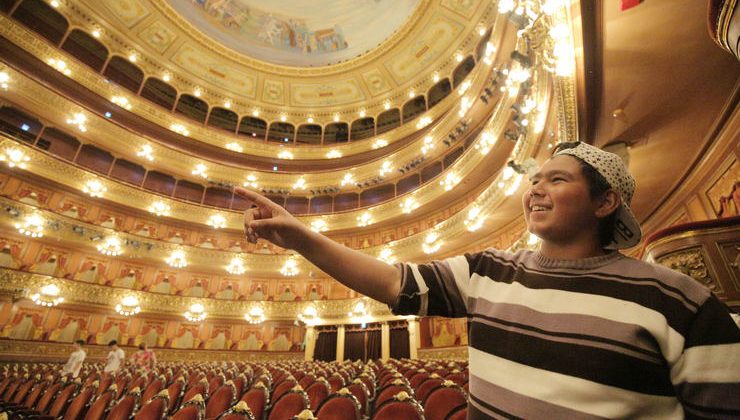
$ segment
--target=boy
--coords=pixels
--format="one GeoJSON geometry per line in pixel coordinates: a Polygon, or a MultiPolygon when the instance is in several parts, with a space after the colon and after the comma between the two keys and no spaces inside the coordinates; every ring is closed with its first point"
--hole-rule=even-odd
{"type": "Polygon", "coordinates": [[[118,347],[116,340],[111,340],[108,345],[109,351],[107,358],[106,365],[104,368],[104,372],[113,374],[118,371],[121,367],[125,359],[125,354],[123,350],[118,347]]]}
{"type": "Polygon", "coordinates": [[[347,286],[391,306],[395,313],[469,318],[470,397],[469,418],[511,417],[530,418],[650,417],[661,418],[740,416],[740,332],[719,300],[698,282],[672,270],[623,256],[617,250],[637,245],[642,234],[629,205],[636,184],[618,156],[578,141],[562,144],[534,176],[522,200],[528,230],[542,239],[539,251],[522,250],[512,254],[493,249],[425,264],[399,263],[392,267],[372,257],[344,247],[308,229],[280,207],[258,194],[240,188],[236,191],[258,205],[245,213],[246,236],[252,242],[261,237],[285,248],[295,249],[319,268],[347,286]]]}
{"type": "Polygon", "coordinates": [[[64,366],[62,370],[62,375],[71,374],[73,378],[77,378],[79,374],[82,364],[86,357],[86,353],[83,348],[84,344],[84,340],[76,340],[73,344],[73,352],[71,353],[67,363],[64,366]]]}

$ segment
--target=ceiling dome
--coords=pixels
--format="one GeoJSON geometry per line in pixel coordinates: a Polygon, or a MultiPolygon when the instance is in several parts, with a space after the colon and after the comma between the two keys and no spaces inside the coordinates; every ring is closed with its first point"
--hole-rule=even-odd
{"type": "Polygon", "coordinates": [[[175,0],[167,0],[171,7],[200,31],[225,46],[250,57],[275,64],[300,67],[329,65],[354,58],[376,47],[406,23],[421,2],[420,0],[368,0],[348,2],[341,0],[316,0],[309,2],[297,2],[290,0],[275,0],[268,2],[253,0],[224,0],[211,2],[199,1],[186,2],[175,0]]]}

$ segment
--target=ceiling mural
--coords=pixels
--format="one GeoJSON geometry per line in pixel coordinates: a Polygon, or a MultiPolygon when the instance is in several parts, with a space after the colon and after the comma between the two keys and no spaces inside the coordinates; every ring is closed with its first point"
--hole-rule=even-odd
{"type": "Polygon", "coordinates": [[[275,64],[300,67],[329,65],[356,57],[376,47],[405,24],[421,2],[420,0],[363,0],[350,2],[341,0],[316,0],[309,2],[297,2],[290,0],[273,0],[269,2],[254,0],[167,0],[171,7],[206,35],[234,50],[254,58],[275,64]]]}

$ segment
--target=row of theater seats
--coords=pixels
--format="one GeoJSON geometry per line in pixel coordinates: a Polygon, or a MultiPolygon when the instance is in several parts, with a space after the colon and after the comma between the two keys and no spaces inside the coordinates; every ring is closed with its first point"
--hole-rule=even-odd
{"type": "Polygon", "coordinates": [[[411,420],[418,419],[465,419],[467,412],[467,363],[456,361],[391,360],[384,362],[308,362],[298,361],[263,363],[161,363],[152,371],[143,371],[128,367],[113,375],[102,372],[102,363],[86,364],[78,378],[73,379],[60,375],[61,365],[49,363],[43,364],[11,363],[0,366],[0,419],[71,419],[154,420],[165,419],[182,420],[227,419],[285,420],[291,419],[350,420],[375,419],[411,420]]]}

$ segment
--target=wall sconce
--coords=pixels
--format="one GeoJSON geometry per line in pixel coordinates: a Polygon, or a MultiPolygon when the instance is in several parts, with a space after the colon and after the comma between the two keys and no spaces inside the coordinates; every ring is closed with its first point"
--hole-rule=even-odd
{"type": "Polygon", "coordinates": [[[190,310],[185,312],[184,315],[187,320],[191,322],[201,322],[206,318],[207,314],[205,310],[203,305],[199,303],[195,303],[190,306],[190,310]]]}
{"type": "Polygon", "coordinates": [[[116,305],[115,310],[120,314],[124,316],[130,316],[138,314],[141,310],[141,307],[139,305],[139,300],[134,296],[129,295],[123,298],[120,303],[116,305]]]}
{"type": "Polygon", "coordinates": [[[39,293],[36,293],[30,296],[31,300],[36,304],[40,306],[51,307],[58,305],[64,301],[64,297],[61,296],[60,290],[58,286],[54,284],[48,284],[40,288],[39,293]]]}
{"type": "Polygon", "coordinates": [[[244,316],[245,320],[251,324],[259,324],[265,321],[265,316],[264,311],[260,306],[255,306],[248,311],[244,316]]]}

